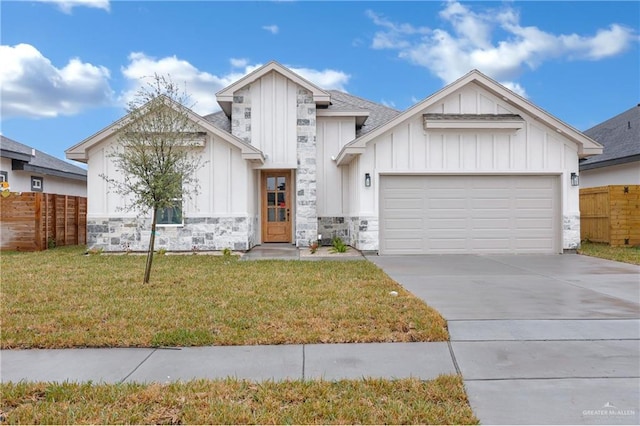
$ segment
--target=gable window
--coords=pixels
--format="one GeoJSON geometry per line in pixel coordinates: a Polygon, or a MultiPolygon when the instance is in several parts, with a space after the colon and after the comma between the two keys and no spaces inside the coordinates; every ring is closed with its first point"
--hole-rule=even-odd
{"type": "Polygon", "coordinates": [[[6,171],[0,171],[0,183],[9,181],[8,180],[8,172],[6,171]]]}
{"type": "Polygon", "coordinates": [[[31,179],[31,191],[36,192],[42,192],[43,190],[43,178],[41,177],[32,176],[31,179]]]}
{"type": "Polygon", "coordinates": [[[182,200],[178,199],[174,199],[174,206],[161,209],[158,210],[157,215],[157,225],[183,225],[182,200]]]}

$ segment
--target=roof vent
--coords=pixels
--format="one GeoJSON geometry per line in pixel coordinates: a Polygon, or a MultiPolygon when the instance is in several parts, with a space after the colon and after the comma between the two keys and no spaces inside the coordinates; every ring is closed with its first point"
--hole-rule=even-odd
{"type": "Polygon", "coordinates": [[[36,152],[35,148],[32,148],[31,151],[31,156],[34,157],[36,156],[36,152]]]}
{"type": "Polygon", "coordinates": [[[628,123],[628,127],[626,128],[631,129],[631,124],[629,120],[628,123]]]}

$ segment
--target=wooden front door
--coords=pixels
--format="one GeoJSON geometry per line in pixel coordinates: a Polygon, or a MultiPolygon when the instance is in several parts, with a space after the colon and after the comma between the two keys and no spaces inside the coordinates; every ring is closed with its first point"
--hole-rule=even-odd
{"type": "Polygon", "coordinates": [[[262,240],[264,243],[287,242],[291,242],[291,184],[291,172],[287,170],[283,171],[266,171],[262,173],[262,240]]]}

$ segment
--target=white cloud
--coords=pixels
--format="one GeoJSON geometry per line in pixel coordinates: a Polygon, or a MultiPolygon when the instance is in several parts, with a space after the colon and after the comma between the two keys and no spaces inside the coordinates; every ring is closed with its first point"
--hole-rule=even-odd
{"type": "Polygon", "coordinates": [[[273,34],[278,34],[279,30],[279,29],[278,25],[265,25],[267,26],[262,26],[262,30],[263,29],[273,34]]]}
{"type": "Polygon", "coordinates": [[[617,55],[625,50],[639,38],[633,29],[614,24],[605,29],[598,29],[595,35],[557,34],[544,31],[534,26],[521,26],[518,12],[508,5],[498,9],[488,9],[478,12],[455,1],[448,1],[439,15],[449,28],[428,29],[404,23],[395,23],[372,12],[366,12],[372,22],[380,28],[372,38],[371,48],[397,50],[399,57],[428,69],[446,83],[451,82],[473,69],[477,69],[498,80],[504,82],[513,90],[522,95],[526,94],[523,87],[512,81],[527,69],[534,69],[547,61],[555,59],[582,60],[598,60],[617,55]],[[499,40],[495,40],[499,32],[507,33],[499,40]]]}
{"type": "Polygon", "coordinates": [[[2,117],[24,116],[29,117],[55,117],[61,115],[73,115],[85,108],[110,104],[113,93],[109,85],[110,72],[107,68],[82,62],[79,58],[73,58],[62,68],[56,67],[34,47],[28,44],[19,44],[15,46],[0,46],[0,81],[2,102],[1,107],[2,117]]]}
{"type": "MultiPolygon", "coordinates": [[[[174,83],[181,84],[186,83],[186,90],[193,104],[193,110],[199,114],[207,114],[220,110],[214,94],[258,68],[263,64],[249,64],[247,60],[234,58],[229,61],[236,70],[224,75],[215,75],[207,72],[201,71],[187,61],[174,56],[157,59],[140,52],[134,52],[129,55],[129,64],[121,70],[128,82],[128,89],[121,95],[121,101],[125,103],[132,100],[142,83],[142,79],[151,77],[155,74],[169,76],[174,83]]],[[[320,71],[307,68],[289,68],[294,72],[324,89],[332,89],[343,90],[350,77],[349,75],[339,71],[329,69],[320,71]]]]}
{"type": "Polygon", "coordinates": [[[307,68],[301,68],[289,67],[292,71],[313,83],[323,89],[328,90],[334,89],[335,90],[346,91],[345,87],[350,78],[350,75],[338,70],[326,69],[321,71],[307,68]]]}
{"type": "Polygon", "coordinates": [[[47,3],[52,3],[58,6],[59,9],[65,13],[70,14],[74,7],[88,7],[102,9],[106,11],[110,11],[110,4],[109,0],[35,0],[37,1],[47,3]]]}
{"type": "Polygon", "coordinates": [[[235,68],[242,68],[247,66],[248,62],[248,60],[244,58],[231,58],[230,60],[230,64],[235,68]]]}

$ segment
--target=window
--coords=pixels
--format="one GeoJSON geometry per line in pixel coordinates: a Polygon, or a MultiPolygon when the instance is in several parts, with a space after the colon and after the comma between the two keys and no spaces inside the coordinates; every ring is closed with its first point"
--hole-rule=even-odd
{"type": "Polygon", "coordinates": [[[158,210],[157,219],[157,225],[183,225],[182,200],[176,199],[174,206],[158,210]]]}
{"type": "Polygon", "coordinates": [[[42,192],[43,190],[43,179],[42,177],[38,177],[32,176],[31,179],[31,191],[36,192],[42,192]]]}
{"type": "Polygon", "coordinates": [[[8,172],[6,171],[0,171],[0,183],[9,181],[8,180],[8,172]]]}

